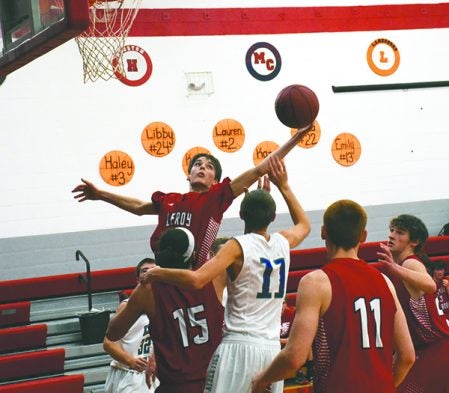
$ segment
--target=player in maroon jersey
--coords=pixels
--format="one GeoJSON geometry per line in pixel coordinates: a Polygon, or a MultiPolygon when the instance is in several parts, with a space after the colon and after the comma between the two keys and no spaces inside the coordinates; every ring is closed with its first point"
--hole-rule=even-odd
{"type": "Polygon", "coordinates": [[[365,229],[367,219],[365,210],[355,202],[347,200],[340,200],[331,205],[325,212],[321,232],[322,237],[325,241],[330,261],[327,265],[304,276],[298,286],[295,316],[289,339],[285,347],[267,369],[258,374],[253,382],[253,393],[261,393],[271,382],[285,378],[304,364],[313,342],[315,367],[314,372],[314,393],[326,392],[339,393],[393,393],[404,378],[413,363],[414,352],[405,317],[390,281],[377,270],[358,258],[357,254],[360,243],[365,241],[367,233],[365,229]],[[393,351],[397,354],[393,362],[393,351]]]}
{"type": "MultiPolygon", "coordinates": [[[[106,335],[109,340],[115,341],[121,338],[142,313],[146,313],[151,320],[150,332],[154,345],[157,368],[157,376],[161,385],[156,389],[156,393],[203,393],[207,368],[211,357],[221,340],[222,334],[223,308],[218,299],[213,283],[210,283],[203,288],[195,291],[183,290],[175,286],[161,283],[153,283],[138,286],[129,299],[127,307],[111,320],[106,335]]],[[[161,266],[183,269],[190,268],[193,259],[192,255],[195,241],[191,232],[184,228],[170,228],[160,237],[159,248],[155,255],[156,263],[161,266]]]]}
{"type": "Polygon", "coordinates": [[[429,307],[435,305],[437,310],[438,318],[436,322],[442,325],[441,329],[446,329],[449,325],[449,281],[445,274],[445,269],[446,265],[444,261],[440,260],[430,262],[426,263],[427,270],[432,277],[436,284],[437,290],[431,294],[426,294],[426,302],[430,303],[429,307]]]}
{"type": "Polygon", "coordinates": [[[280,338],[281,346],[285,346],[286,342],[287,343],[291,328],[295,314],[295,308],[293,307],[288,306],[287,301],[284,297],[284,300],[282,306],[281,323],[280,334],[280,338]]]}
{"type": "Polygon", "coordinates": [[[449,392],[449,381],[447,363],[447,358],[449,351],[449,326],[441,322],[438,309],[435,302],[436,284],[432,278],[427,272],[421,254],[428,236],[428,232],[423,222],[415,216],[404,214],[392,219],[390,223],[390,232],[387,244],[381,244],[382,252],[378,253],[382,271],[389,276],[395,286],[399,300],[404,310],[416,353],[416,361],[406,378],[397,391],[403,393],[444,393],[449,392]]]}
{"type": "Polygon", "coordinates": [[[99,189],[89,181],[82,179],[82,183],[75,187],[72,191],[80,202],[87,200],[102,200],[137,215],[158,215],[158,224],[151,237],[151,247],[154,252],[157,248],[157,243],[160,235],[167,227],[186,227],[193,233],[196,241],[196,267],[200,266],[206,261],[212,243],[216,236],[224,214],[235,198],[241,194],[250,186],[268,171],[268,157],[274,155],[282,159],[304,136],[304,132],[298,132],[283,145],[254,167],[244,172],[233,180],[226,178],[220,183],[222,169],[219,161],[211,155],[202,153],[196,155],[190,160],[187,179],[190,187],[190,192],[184,194],[156,192],[152,194],[151,201],[144,201],[134,198],[120,195],[99,189]]]}

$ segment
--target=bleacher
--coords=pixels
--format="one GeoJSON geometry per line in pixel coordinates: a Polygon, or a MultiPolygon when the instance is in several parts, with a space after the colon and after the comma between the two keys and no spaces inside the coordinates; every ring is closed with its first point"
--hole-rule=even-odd
{"type": "MultiPolygon", "coordinates": [[[[57,393],[100,393],[104,391],[104,383],[111,359],[104,351],[101,343],[85,344],[80,330],[79,315],[88,312],[88,292],[83,274],[74,273],[54,276],[39,277],[20,280],[11,280],[0,282],[0,393],[57,393]]],[[[92,308],[113,312],[117,307],[120,295],[134,288],[136,279],[134,267],[95,271],[91,273],[92,308]]],[[[327,255],[324,247],[316,248],[293,250],[291,254],[291,266],[287,283],[287,288],[289,303],[294,305],[298,282],[307,272],[321,267],[327,262],[327,255]]],[[[425,250],[432,261],[439,259],[446,261],[446,270],[449,274],[449,236],[430,237],[425,250]]],[[[376,263],[379,249],[379,241],[362,244],[359,254],[361,258],[371,263],[376,263]]],[[[288,382],[283,391],[287,393],[312,393],[314,388],[310,385],[298,386],[288,382]]]]}
{"type": "MultiPolygon", "coordinates": [[[[104,391],[104,383],[111,359],[104,351],[101,342],[86,344],[81,331],[79,317],[89,311],[88,292],[83,274],[68,274],[0,282],[0,392],[22,392],[45,393],[49,392],[100,393],[104,391]]],[[[122,291],[133,288],[136,283],[135,268],[123,268],[91,272],[91,297],[92,309],[114,312],[119,302],[119,295],[122,291]]]]}

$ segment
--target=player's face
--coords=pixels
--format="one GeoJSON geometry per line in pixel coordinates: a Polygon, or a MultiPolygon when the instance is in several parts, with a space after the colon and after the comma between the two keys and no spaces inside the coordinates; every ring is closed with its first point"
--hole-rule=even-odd
{"type": "Polygon", "coordinates": [[[388,239],[388,246],[393,254],[402,252],[408,248],[410,248],[413,250],[415,243],[410,240],[410,236],[408,231],[396,227],[390,226],[390,233],[388,239]]]}
{"type": "Polygon", "coordinates": [[[439,269],[435,269],[433,275],[434,279],[439,281],[443,279],[445,275],[445,269],[443,268],[439,269]]]}
{"type": "Polygon", "coordinates": [[[156,266],[156,264],[152,263],[144,263],[141,267],[138,278],[138,282],[141,282],[145,276],[146,272],[152,268],[156,266]]]}
{"type": "Polygon", "coordinates": [[[198,188],[208,190],[212,185],[216,183],[215,176],[215,168],[212,162],[205,157],[199,157],[194,163],[191,169],[188,179],[192,188],[198,188]]]}

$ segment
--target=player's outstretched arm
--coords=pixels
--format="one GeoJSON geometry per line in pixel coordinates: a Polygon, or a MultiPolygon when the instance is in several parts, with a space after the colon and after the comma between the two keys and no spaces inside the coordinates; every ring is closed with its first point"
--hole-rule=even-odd
{"type": "Polygon", "coordinates": [[[395,276],[403,281],[410,294],[415,298],[421,297],[424,293],[432,293],[436,291],[436,284],[432,278],[427,272],[425,266],[420,262],[414,258],[408,258],[403,262],[402,266],[395,263],[391,251],[387,245],[383,243],[379,243],[382,251],[377,253],[379,260],[385,268],[395,276]]]}
{"type": "Polygon", "coordinates": [[[215,256],[197,270],[193,271],[191,270],[155,267],[151,269],[147,272],[143,281],[144,284],[152,281],[159,281],[175,285],[187,289],[199,289],[203,287],[214,279],[227,269],[231,264],[237,261],[241,261],[243,257],[240,245],[235,239],[231,239],[223,245],[215,256]]]}
{"type": "Polygon", "coordinates": [[[311,228],[309,220],[305,212],[290,187],[288,181],[288,177],[285,165],[283,161],[276,157],[269,158],[269,172],[270,181],[278,188],[287,204],[289,212],[294,224],[292,228],[285,230],[279,232],[289,240],[290,248],[293,248],[300,244],[310,232],[311,228]]]}
{"type": "Polygon", "coordinates": [[[244,172],[231,181],[230,185],[234,195],[236,197],[241,194],[261,177],[269,171],[269,158],[273,156],[277,157],[280,159],[284,158],[292,149],[293,147],[297,145],[304,136],[306,131],[314,126],[313,124],[303,129],[301,129],[284,144],[270,154],[256,166],[244,172]]]}
{"type": "Polygon", "coordinates": [[[101,200],[111,204],[131,213],[138,215],[147,215],[156,214],[154,207],[152,202],[143,201],[135,198],[112,193],[98,188],[92,183],[84,179],[81,179],[82,183],[76,186],[71,193],[75,193],[74,198],[81,202],[88,200],[101,200]]]}
{"type": "Polygon", "coordinates": [[[155,313],[156,307],[152,289],[150,285],[145,286],[139,283],[131,295],[125,308],[121,310],[110,321],[105,335],[108,340],[113,341],[118,341],[123,337],[142,314],[147,314],[150,319],[156,317],[155,313]]]}

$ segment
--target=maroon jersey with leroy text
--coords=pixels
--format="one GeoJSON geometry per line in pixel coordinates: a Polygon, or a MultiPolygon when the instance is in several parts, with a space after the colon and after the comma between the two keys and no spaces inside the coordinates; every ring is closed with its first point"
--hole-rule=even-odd
{"type": "Polygon", "coordinates": [[[157,246],[160,235],[169,227],[184,227],[188,229],[193,233],[195,240],[196,263],[195,269],[201,266],[207,259],[210,248],[217,235],[224,213],[229,207],[234,199],[229,178],[225,178],[223,181],[212,186],[209,191],[203,192],[191,192],[183,194],[177,193],[170,193],[154,192],[151,199],[158,214],[158,224],[151,237],[150,241],[153,252],[157,251],[157,246]]]}
{"type": "Polygon", "coordinates": [[[449,295],[446,288],[440,280],[437,284],[437,289],[434,293],[425,295],[428,309],[433,313],[433,317],[435,325],[437,325],[439,330],[446,332],[446,337],[449,337],[449,295]]]}
{"type": "Polygon", "coordinates": [[[360,260],[339,258],[333,260],[322,269],[329,278],[332,288],[332,298],[329,308],[320,318],[318,331],[314,344],[315,369],[314,374],[314,393],[326,392],[341,393],[353,392],[376,393],[395,393],[392,369],[393,365],[393,352],[394,318],[396,311],[394,299],[384,278],[379,271],[360,260]]]}

